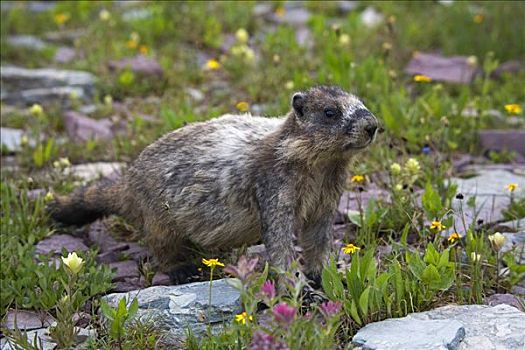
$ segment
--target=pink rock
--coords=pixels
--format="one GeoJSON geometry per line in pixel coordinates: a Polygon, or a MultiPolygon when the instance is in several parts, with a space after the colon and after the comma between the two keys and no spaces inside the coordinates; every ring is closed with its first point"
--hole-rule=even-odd
{"type": "Polygon", "coordinates": [[[84,142],[91,139],[104,140],[109,140],[113,138],[112,123],[110,120],[106,119],[97,120],[93,119],[74,111],[67,111],[64,115],[64,121],[67,133],[68,133],[69,137],[75,140],[84,142]]]}
{"type": "Polygon", "coordinates": [[[112,281],[123,281],[128,278],[139,278],[140,274],[138,268],[137,262],[130,260],[126,260],[124,261],[109,263],[109,267],[112,269],[116,268],[116,273],[112,281]]]}
{"type": "Polygon", "coordinates": [[[46,313],[43,312],[39,313],[33,311],[19,310],[14,310],[12,309],[7,311],[7,314],[2,322],[2,326],[8,329],[31,330],[50,326],[54,322],[54,318],[46,313]]]}
{"type": "Polygon", "coordinates": [[[79,251],[87,251],[88,247],[84,243],[82,239],[74,237],[69,235],[63,234],[58,234],[46,238],[38,242],[35,250],[37,254],[47,254],[51,253],[60,254],[64,247],[68,252],[79,251]]]}
{"type": "Polygon", "coordinates": [[[133,72],[137,73],[151,76],[156,75],[160,76],[163,75],[163,70],[159,63],[154,59],[142,55],[138,55],[130,58],[124,58],[120,60],[116,61],[110,61],[108,66],[112,69],[119,71],[126,69],[129,69],[133,72]]]}
{"type": "Polygon", "coordinates": [[[476,65],[469,64],[467,56],[452,56],[448,57],[437,54],[423,53],[416,53],[405,69],[405,73],[412,75],[422,74],[429,77],[433,80],[438,81],[467,84],[472,82],[478,72],[476,65]]]}

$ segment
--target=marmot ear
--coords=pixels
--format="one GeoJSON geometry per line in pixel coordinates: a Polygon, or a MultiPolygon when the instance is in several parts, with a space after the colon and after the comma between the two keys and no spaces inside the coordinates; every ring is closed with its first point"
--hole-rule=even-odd
{"type": "Polygon", "coordinates": [[[303,93],[299,92],[298,92],[294,94],[292,98],[292,106],[298,116],[302,116],[303,114],[303,109],[305,100],[305,96],[303,93]]]}

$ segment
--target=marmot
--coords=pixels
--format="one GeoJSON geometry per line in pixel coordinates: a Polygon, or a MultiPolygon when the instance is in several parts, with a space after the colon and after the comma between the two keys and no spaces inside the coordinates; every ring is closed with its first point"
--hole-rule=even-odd
{"type": "Polygon", "coordinates": [[[293,95],[291,111],[283,118],[269,118],[247,115],[225,115],[209,121],[191,124],[169,133],[144,149],[119,180],[113,181],[106,180],[78,190],[69,196],[57,198],[50,208],[52,217],[61,223],[81,225],[110,214],[120,215],[144,233],[146,241],[161,270],[166,272],[177,282],[179,268],[186,264],[194,246],[210,251],[225,250],[262,240],[267,250],[271,265],[286,270],[294,257],[293,239],[295,234],[303,250],[304,272],[311,278],[318,278],[329,253],[332,240],[332,221],[346,180],[350,158],[374,140],[379,122],[357,97],[334,86],[319,86],[293,95]]]}

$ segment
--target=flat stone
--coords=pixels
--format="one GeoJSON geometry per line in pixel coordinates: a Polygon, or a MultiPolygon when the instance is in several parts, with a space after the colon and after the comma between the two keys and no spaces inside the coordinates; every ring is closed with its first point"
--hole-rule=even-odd
{"type": "Polygon", "coordinates": [[[280,16],[274,13],[272,14],[271,19],[273,21],[280,24],[288,24],[294,26],[303,26],[307,23],[311,16],[311,13],[307,9],[300,7],[294,8],[285,8],[284,15],[280,16]]]}
{"type": "Polygon", "coordinates": [[[491,77],[494,78],[498,79],[502,77],[502,76],[506,74],[513,75],[525,70],[525,61],[513,60],[509,61],[508,61],[501,64],[491,73],[491,77]]]}
{"type": "Polygon", "coordinates": [[[7,43],[12,46],[18,48],[37,50],[37,51],[42,50],[49,46],[42,40],[36,37],[29,35],[16,35],[12,36],[7,36],[7,43]]]}
{"type": "Polygon", "coordinates": [[[109,264],[110,269],[116,269],[116,273],[113,277],[113,281],[122,281],[128,278],[138,278],[140,275],[138,268],[138,266],[136,262],[132,260],[127,260],[123,261],[115,262],[109,264]]]}
{"type": "Polygon", "coordinates": [[[381,199],[388,200],[388,192],[378,187],[374,184],[370,184],[365,187],[363,192],[358,192],[344,191],[340,199],[334,222],[336,224],[340,224],[350,222],[347,215],[350,210],[357,211],[359,210],[359,201],[361,201],[362,207],[364,211],[367,207],[369,200],[372,199],[378,200],[381,199]]]}
{"type": "Polygon", "coordinates": [[[118,281],[114,281],[114,285],[111,291],[116,293],[117,292],[128,292],[140,289],[145,287],[143,281],[139,278],[125,278],[125,279],[118,281]]]}
{"type": "Polygon", "coordinates": [[[493,306],[503,304],[512,306],[518,309],[518,310],[525,311],[523,308],[525,301],[524,299],[519,297],[512,294],[494,294],[485,299],[485,303],[490,306],[493,306]]]}
{"type": "Polygon", "coordinates": [[[98,246],[101,253],[122,251],[128,248],[128,244],[116,241],[110,234],[106,225],[104,221],[98,220],[91,224],[88,230],[88,237],[91,242],[97,246],[98,246]]]}
{"type": "Polygon", "coordinates": [[[525,155],[525,130],[480,130],[479,133],[480,145],[484,151],[514,151],[523,155],[525,155]]]}
{"type": "Polygon", "coordinates": [[[126,22],[128,22],[150,18],[153,14],[152,10],[149,8],[135,8],[125,11],[122,15],[122,20],[126,22]]]}
{"type": "Polygon", "coordinates": [[[465,337],[465,330],[460,322],[452,320],[417,320],[406,317],[405,318],[393,319],[368,324],[355,335],[352,340],[353,344],[361,345],[364,349],[377,350],[412,350],[457,349],[458,344],[465,337]]]}
{"type": "Polygon", "coordinates": [[[164,285],[168,285],[172,284],[170,277],[166,274],[158,272],[153,276],[152,283],[153,286],[164,285]]]}
{"type": "Polygon", "coordinates": [[[119,71],[126,69],[130,69],[132,71],[136,73],[152,76],[159,76],[163,74],[163,70],[159,63],[155,59],[142,55],[138,55],[130,58],[124,58],[120,60],[116,61],[110,61],[108,66],[112,69],[119,71]]]}
{"type": "Polygon", "coordinates": [[[47,32],[43,35],[46,40],[47,41],[59,44],[68,45],[73,45],[75,41],[80,38],[86,34],[86,30],[81,28],[79,29],[73,29],[69,28],[63,31],[59,31],[47,32]]]}
{"type": "Polygon", "coordinates": [[[54,322],[54,318],[48,314],[44,313],[38,313],[33,311],[23,310],[17,310],[9,309],[6,315],[2,322],[2,327],[4,327],[12,330],[16,329],[23,330],[32,330],[50,326],[54,322]]]}
{"type": "Polygon", "coordinates": [[[57,254],[57,255],[61,254],[63,247],[69,252],[73,252],[86,251],[90,249],[84,244],[82,239],[65,234],[57,234],[49,237],[45,238],[37,243],[34,251],[38,254],[43,254],[45,255],[50,253],[57,254]]]}
{"type": "Polygon", "coordinates": [[[229,279],[213,280],[211,298],[211,304],[208,303],[209,293],[209,282],[200,282],[176,286],[156,286],[125,293],[114,293],[103,297],[111,306],[115,307],[122,297],[126,297],[129,304],[136,297],[139,304],[139,310],[136,317],[144,317],[155,320],[157,327],[169,330],[171,336],[185,338],[188,327],[197,335],[201,335],[205,333],[208,321],[214,329],[221,328],[233,319],[234,315],[241,312],[240,293],[227,283],[229,279]],[[208,320],[208,311],[210,316],[208,320]]]}
{"type": "Polygon", "coordinates": [[[501,232],[505,239],[504,245],[501,249],[502,254],[510,251],[514,255],[516,263],[521,265],[525,265],[525,229],[521,229],[520,231],[514,232],[501,232]]]}
{"type": "MultiPolygon", "coordinates": [[[[40,350],[53,350],[56,348],[57,344],[53,342],[51,338],[49,337],[48,328],[42,328],[33,330],[26,333],[27,340],[31,345],[36,338],[39,345],[38,348],[40,350]]],[[[0,349],[5,350],[17,350],[21,347],[13,345],[9,342],[7,338],[2,338],[0,341],[0,349]]]]}
{"type": "Polygon", "coordinates": [[[74,60],[76,56],[76,52],[74,49],[67,47],[59,47],[56,51],[54,57],[53,56],[53,61],[59,63],[68,63],[74,60]]]}
{"type": "Polygon", "coordinates": [[[413,57],[405,69],[405,73],[412,75],[421,74],[429,77],[433,80],[446,82],[468,84],[472,82],[478,71],[476,66],[468,63],[468,57],[464,56],[454,56],[448,57],[437,54],[425,53],[415,53],[413,57]]]}
{"type": "Polygon", "coordinates": [[[12,152],[19,151],[21,144],[21,139],[25,131],[11,128],[0,127],[0,137],[2,146],[7,148],[8,151],[12,152]]]}
{"type": "Polygon", "coordinates": [[[74,140],[83,142],[94,139],[97,140],[109,140],[113,138],[113,133],[111,128],[113,123],[107,119],[97,120],[90,118],[75,111],[68,111],[64,113],[64,123],[69,137],[74,140]]]}
{"type": "Polygon", "coordinates": [[[525,314],[512,306],[504,305],[491,306],[477,305],[450,305],[425,312],[410,314],[406,317],[398,319],[391,319],[367,325],[354,336],[353,342],[358,345],[366,344],[361,349],[379,349],[383,350],[394,349],[427,349],[470,350],[491,349],[522,350],[525,345],[525,314]],[[455,342],[449,337],[452,332],[451,327],[457,329],[458,325],[464,329],[464,337],[458,337],[459,342],[455,342]],[[419,327],[430,321],[442,321],[434,328],[432,323],[427,323],[429,328],[419,327]],[[436,337],[439,332],[444,332],[448,338],[436,337]],[[404,342],[405,347],[396,347],[404,342]],[[451,340],[448,346],[443,342],[451,340]],[[374,348],[368,345],[374,343],[374,348]]]}
{"type": "Polygon", "coordinates": [[[79,178],[85,182],[96,180],[105,177],[109,177],[111,178],[118,177],[125,165],[124,163],[112,162],[96,162],[94,163],[90,163],[75,165],[65,169],[65,173],[74,175],[74,176],[79,178]]]}

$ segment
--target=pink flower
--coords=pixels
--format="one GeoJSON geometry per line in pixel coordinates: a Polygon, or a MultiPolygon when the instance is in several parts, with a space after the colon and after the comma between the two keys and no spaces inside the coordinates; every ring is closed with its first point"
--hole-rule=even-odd
{"type": "Polygon", "coordinates": [[[270,280],[268,280],[264,282],[261,287],[261,292],[262,296],[267,298],[271,300],[272,299],[276,296],[276,290],[274,282],[270,280]]]}
{"type": "Polygon", "coordinates": [[[259,258],[250,259],[245,256],[241,256],[238,261],[237,265],[229,265],[223,270],[240,279],[244,283],[248,281],[253,274],[259,258]]]}
{"type": "Polygon", "coordinates": [[[320,309],[321,313],[326,317],[324,318],[329,318],[337,314],[341,309],[342,304],[338,301],[329,301],[325,302],[320,305],[320,309]]]}
{"type": "Polygon", "coordinates": [[[252,338],[250,344],[250,350],[287,350],[289,349],[284,342],[260,330],[258,330],[253,333],[252,338]]]}
{"type": "Polygon", "coordinates": [[[297,310],[293,307],[283,302],[281,302],[273,307],[273,315],[276,321],[286,326],[290,325],[294,320],[297,310]]]}

